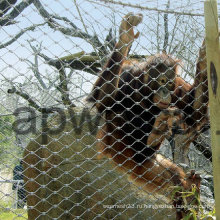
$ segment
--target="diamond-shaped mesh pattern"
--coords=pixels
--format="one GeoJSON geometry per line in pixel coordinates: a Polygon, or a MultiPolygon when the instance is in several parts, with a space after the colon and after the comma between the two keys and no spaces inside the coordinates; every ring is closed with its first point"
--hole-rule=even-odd
{"type": "Polygon", "coordinates": [[[190,209],[196,210],[199,217],[214,209],[214,197],[208,102],[208,94],[204,35],[205,31],[204,24],[203,1],[195,0],[177,1],[163,0],[157,1],[79,0],[64,1],[58,0],[1,0],[0,5],[1,42],[0,47],[0,91],[2,99],[0,107],[0,219],[134,219],[179,219],[190,214],[190,209]],[[194,185],[196,193],[200,190],[201,210],[194,196],[183,198],[182,193],[192,192],[194,185]]]}

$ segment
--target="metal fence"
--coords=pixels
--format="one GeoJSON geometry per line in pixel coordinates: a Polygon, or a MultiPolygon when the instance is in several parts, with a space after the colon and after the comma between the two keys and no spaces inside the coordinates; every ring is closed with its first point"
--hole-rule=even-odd
{"type": "Polygon", "coordinates": [[[202,219],[214,213],[214,199],[208,106],[208,95],[205,46],[203,42],[205,34],[204,25],[203,1],[193,0],[172,1],[168,0],[145,1],[81,0],[62,1],[58,0],[1,0],[0,5],[1,26],[0,63],[1,101],[0,116],[0,219],[178,219],[195,214],[202,219]],[[15,186],[6,187],[5,182],[22,181],[15,186]]]}

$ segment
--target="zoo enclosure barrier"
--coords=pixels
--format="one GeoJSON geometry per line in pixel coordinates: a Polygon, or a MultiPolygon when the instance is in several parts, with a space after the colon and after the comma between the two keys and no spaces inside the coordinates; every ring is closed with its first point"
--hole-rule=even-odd
{"type": "MultiPolygon", "coordinates": [[[[24,183],[24,180],[0,180],[1,189],[2,188],[7,189],[7,188],[11,189],[13,188],[13,184],[15,184],[14,192],[9,194],[4,190],[5,191],[0,193],[4,194],[4,197],[6,198],[2,198],[3,200],[6,199],[6,201],[9,197],[12,202],[13,203],[7,204],[10,205],[4,208],[13,209],[17,209],[22,201],[18,196],[19,192],[18,192],[21,187],[19,186],[24,183]],[[7,186],[8,185],[10,186],[7,186]]],[[[23,207],[24,208],[25,206],[25,202],[23,207]]]]}
{"type": "MultiPolygon", "coordinates": [[[[175,220],[176,212],[172,200],[175,187],[169,187],[160,194],[155,192],[164,187],[156,185],[161,181],[172,182],[176,172],[168,175],[166,170],[156,170],[157,165],[148,167],[145,171],[134,177],[132,182],[128,177],[141,164],[137,164],[123,172],[117,170],[129,162],[145,156],[156,143],[163,141],[157,153],[162,156],[161,164],[174,163],[186,173],[193,169],[200,173],[201,178],[200,195],[201,205],[192,205],[189,201],[183,204],[186,210],[192,209],[201,217],[213,213],[215,201],[213,183],[209,117],[207,109],[207,80],[204,75],[206,72],[203,40],[205,36],[204,2],[196,0],[178,1],[147,1],[138,2],[131,1],[77,0],[68,1],[52,0],[46,2],[38,0],[17,1],[11,0],[4,0],[0,3],[1,13],[1,34],[0,55],[1,80],[0,145],[0,175],[1,181],[6,181],[8,176],[13,179],[13,168],[23,160],[22,172],[27,201],[27,209],[13,209],[12,189],[5,191],[4,187],[0,187],[0,218],[7,213],[11,219],[18,217],[29,219],[154,219],[162,218],[175,220]],[[128,55],[129,65],[141,69],[137,62],[145,62],[150,56],[164,51],[177,61],[178,77],[189,91],[173,100],[162,117],[159,111],[151,112],[160,101],[155,104],[151,98],[154,92],[143,95],[141,88],[128,92],[134,88],[132,82],[140,83],[141,79],[132,78],[120,80],[126,84],[120,88],[122,92],[117,97],[113,91],[108,92],[113,99],[103,103],[108,94],[96,99],[103,104],[104,108],[115,113],[107,118],[107,113],[98,112],[86,99],[91,93],[93,86],[100,74],[120,38],[119,28],[124,16],[132,12],[131,16],[139,14],[138,26],[133,28],[141,33],[133,42],[128,55]],[[114,144],[125,140],[147,146],[142,149],[135,149],[135,154],[129,158],[125,152],[130,148],[136,148],[131,144],[115,154],[112,159],[99,156],[107,151],[99,145],[107,142],[106,137],[115,139],[108,148],[113,149],[114,144]],[[118,127],[101,136],[100,131],[105,132],[106,119],[118,127]],[[111,160],[117,160],[118,155],[126,155],[122,162],[114,165],[111,160]],[[128,132],[116,138],[115,134],[125,127],[128,132]],[[135,186],[134,180],[139,180],[143,176],[144,183],[135,186]],[[150,173],[153,177],[149,179],[143,175],[150,173]],[[146,191],[148,185],[152,186],[153,190],[146,191]],[[144,100],[147,98],[151,101],[150,105],[144,100]],[[196,119],[189,126],[189,120],[196,119]],[[144,141],[152,138],[150,144],[144,141]],[[194,85],[193,90],[189,85],[194,85]],[[141,106],[144,101],[145,107],[141,106]],[[196,115],[195,111],[201,114],[196,115]]],[[[170,80],[165,75],[165,88],[170,80]]],[[[149,71],[157,67],[157,63],[149,67],[149,71]]],[[[103,85],[114,83],[104,79],[103,85]]],[[[157,75],[153,81],[162,80],[157,75]]],[[[159,93],[160,87],[153,91],[159,93]]],[[[146,165],[141,161],[142,168],[146,165]]],[[[123,55],[123,49],[118,48],[123,55]]],[[[150,88],[150,82],[145,82],[150,88]]],[[[107,93],[103,86],[101,90],[107,93]]]]}

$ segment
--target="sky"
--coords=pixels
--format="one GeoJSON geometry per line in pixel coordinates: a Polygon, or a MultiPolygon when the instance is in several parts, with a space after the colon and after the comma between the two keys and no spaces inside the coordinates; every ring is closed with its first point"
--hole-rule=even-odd
{"type": "MultiPolygon", "coordinates": [[[[154,11],[142,10],[140,8],[124,7],[117,4],[105,4],[100,0],[49,0],[41,2],[49,13],[67,17],[70,20],[78,27],[92,35],[96,33],[102,42],[107,35],[110,28],[114,26],[118,27],[123,16],[129,12],[142,13],[144,17],[142,24],[139,25],[137,29],[141,33],[139,39],[135,40],[131,53],[149,55],[155,53],[155,34],[157,25],[162,29],[163,21],[163,13],[159,13],[154,11]],[[79,17],[83,18],[84,25],[79,17]],[[78,11],[75,4],[75,3],[78,5],[78,11]]],[[[46,25],[44,25],[26,33],[15,42],[6,48],[0,50],[0,71],[1,69],[0,79],[14,79],[14,82],[23,83],[29,78],[32,80],[33,73],[29,66],[30,62],[34,62],[33,52],[30,47],[29,42],[34,45],[42,45],[42,50],[41,52],[52,58],[62,57],[82,51],[89,53],[93,52],[93,47],[83,39],[66,36],[57,31],[53,30],[46,25]]],[[[185,58],[184,64],[188,69],[187,65],[188,59],[194,65],[196,57],[196,50],[198,49],[204,35],[204,22],[202,17],[198,17],[182,16],[183,22],[189,30],[194,28],[195,25],[198,29],[194,35],[184,36],[184,29],[177,29],[176,40],[180,45],[184,37],[188,38],[194,44],[192,48],[188,48],[188,52],[185,58]]],[[[23,13],[16,18],[17,24],[6,27],[2,27],[0,33],[1,43],[5,43],[13,36],[26,27],[45,22],[38,13],[35,7],[31,5],[22,12],[23,13]]],[[[185,0],[177,1],[171,0],[170,11],[198,13],[203,14],[203,1],[197,0],[185,0]]],[[[88,93],[91,89],[96,77],[81,71],[76,71],[71,82],[74,85],[80,87],[73,95],[78,95],[84,93],[88,93]]],[[[123,0],[122,3],[130,3],[134,5],[159,9],[166,9],[167,0],[123,0]]],[[[43,63],[43,61],[39,60],[40,67],[39,68],[40,72],[43,77],[49,76],[52,79],[56,77],[56,73],[54,69],[43,63]]],[[[168,14],[170,33],[175,25],[175,14],[168,14]]],[[[0,89],[6,93],[6,88],[0,89]]],[[[33,95],[38,93],[34,91],[33,95]]]]}

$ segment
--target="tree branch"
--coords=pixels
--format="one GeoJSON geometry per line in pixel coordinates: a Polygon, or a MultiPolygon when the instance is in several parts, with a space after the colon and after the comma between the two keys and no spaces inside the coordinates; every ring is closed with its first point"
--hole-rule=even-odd
{"type": "MultiPolygon", "coordinates": [[[[81,22],[87,35],[89,35],[88,32],[87,28],[84,21],[79,8],[78,3],[77,5],[76,0],[74,0],[74,4],[76,8],[81,22]]],[[[92,45],[94,52],[97,52],[95,53],[99,54],[97,51],[97,49],[92,42],[88,42],[92,45]]]]}
{"type": "MultiPolygon", "coordinates": [[[[41,107],[27,94],[23,92],[19,91],[14,87],[12,89],[8,89],[8,93],[11,94],[16,94],[20,96],[28,102],[31,107],[32,107],[41,113],[52,113],[57,112],[57,108],[55,107],[51,107],[45,108],[41,107]]],[[[73,107],[75,106],[70,106],[73,107]]]]}
{"type": "Polygon", "coordinates": [[[20,96],[27,101],[28,101],[29,105],[37,110],[41,112],[40,108],[41,110],[41,108],[29,95],[20,91],[18,91],[14,86],[12,89],[8,89],[8,93],[11,94],[16,94],[20,96]]]}
{"type": "Polygon", "coordinates": [[[56,68],[56,69],[60,69],[63,66],[71,68],[77,70],[82,70],[89,73],[94,75],[98,75],[99,71],[100,71],[99,67],[101,67],[100,63],[99,62],[99,58],[96,56],[84,56],[82,57],[81,53],[76,53],[79,54],[79,58],[74,55],[70,55],[71,58],[67,58],[70,56],[68,56],[58,59],[53,59],[41,53],[39,53],[39,57],[40,56],[45,60],[47,64],[52,66],[56,68]]]}
{"type": "Polygon", "coordinates": [[[59,71],[60,85],[59,83],[58,90],[60,91],[62,100],[64,105],[67,106],[75,107],[75,106],[71,101],[69,97],[68,83],[65,70],[63,66],[57,71],[59,71]]]}
{"type": "Polygon", "coordinates": [[[68,80],[65,72],[65,68],[66,64],[60,60],[58,59],[51,59],[45,55],[40,53],[37,54],[42,57],[47,63],[47,64],[52,66],[56,68],[58,70],[59,74],[59,76],[60,82],[57,88],[61,94],[62,101],[65,106],[68,106],[75,107],[75,104],[72,103],[69,97],[68,82],[68,80]]]}
{"type": "Polygon", "coordinates": [[[37,54],[44,59],[48,65],[50,65],[58,69],[61,67],[61,64],[59,59],[53,59],[49,57],[44,54],[40,53],[37,54]]]}
{"type": "Polygon", "coordinates": [[[68,35],[72,37],[78,37],[83,39],[90,43],[93,46],[98,49],[99,52],[102,56],[108,54],[108,52],[101,42],[99,40],[97,36],[96,35],[92,36],[87,33],[84,32],[75,25],[67,18],[58,16],[59,15],[53,15],[49,14],[40,2],[39,0],[35,0],[33,3],[41,16],[43,17],[51,28],[61,32],[66,35],[68,35]],[[72,26],[70,27],[72,28],[64,27],[55,21],[54,18],[60,20],[64,21],[72,26]]]}
{"type": "Polygon", "coordinates": [[[1,17],[7,13],[9,9],[10,10],[13,6],[14,5],[15,5],[17,1],[18,0],[1,0],[0,3],[0,8],[1,12],[0,13],[0,17],[1,17]]]}
{"type": "Polygon", "coordinates": [[[106,37],[105,42],[106,42],[108,47],[109,47],[110,51],[114,51],[113,50],[116,44],[116,38],[117,37],[113,36],[113,31],[111,27],[108,34],[106,37]]]}
{"type": "Polygon", "coordinates": [[[96,1],[92,0],[86,0],[88,1],[95,4],[105,7],[109,8],[109,4],[113,4],[118,5],[125,7],[129,7],[133,9],[139,9],[149,11],[155,11],[161,13],[177,14],[182,15],[196,16],[200,17],[204,17],[204,13],[194,13],[188,12],[178,11],[174,9],[175,10],[167,10],[159,9],[155,7],[142,6],[139,4],[126,3],[121,1],[109,0],[100,0],[96,1]]]}
{"type": "Polygon", "coordinates": [[[5,17],[1,17],[0,20],[0,26],[6,26],[12,24],[16,23],[15,22],[14,19],[15,18],[26,8],[31,4],[32,4],[34,0],[27,0],[23,1],[19,4],[15,6],[13,10],[7,15],[5,17]]]}
{"type": "Polygon", "coordinates": [[[159,35],[160,31],[159,29],[160,25],[160,15],[158,11],[157,16],[157,20],[156,31],[157,45],[157,53],[160,53],[161,52],[160,45],[160,33],[159,35]]]}
{"type": "Polygon", "coordinates": [[[34,58],[35,62],[33,63],[32,63],[28,60],[31,64],[32,66],[31,68],[34,74],[34,75],[42,87],[42,88],[47,90],[48,89],[41,76],[39,70],[38,65],[39,67],[38,60],[38,54],[40,53],[41,49],[41,43],[39,47],[40,48],[37,48],[32,45],[31,44],[28,40],[30,46],[32,49],[33,50],[35,59],[34,58]]]}
{"type": "Polygon", "coordinates": [[[12,44],[13,43],[25,33],[28,31],[32,31],[37,27],[45,25],[47,23],[43,23],[41,24],[36,24],[29,27],[25,28],[22,30],[10,40],[7,42],[3,44],[0,44],[0,49],[4,48],[12,44]]]}
{"type": "MultiPolygon", "coordinates": [[[[46,62],[47,64],[52,66],[56,68],[56,69],[60,69],[63,65],[63,67],[71,68],[75,70],[81,70],[89,73],[96,76],[99,74],[100,70],[102,67],[100,63],[100,59],[99,57],[92,54],[85,54],[84,52],[80,52],[78,53],[69,55],[69,56],[62,57],[58,59],[54,59],[49,57],[44,54],[40,53],[38,55],[42,57],[46,62]]],[[[142,60],[146,58],[148,56],[142,55],[131,55],[130,54],[129,59],[133,59],[142,60]]]]}
{"type": "MultiPolygon", "coordinates": [[[[164,16],[164,27],[165,33],[164,38],[163,51],[167,51],[168,42],[169,38],[168,21],[168,13],[165,13],[164,16]]],[[[168,10],[170,6],[170,0],[168,0],[166,7],[166,10],[168,10]]]]}
{"type": "MultiPolygon", "coordinates": [[[[175,37],[178,24],[179,18],[180,20],[180,15],[176,15],[175,17],[176,17],[175,23],[173,27],[173,29],[171,35],[170,45],[169,49],[168,54],[173,54],[174,51],[175,53],[176,49],[175,49],[171,52],[172,47],[174,38],[175,37]]],[[[175,45],[174,49],[176,47],[175,45]]]]}

